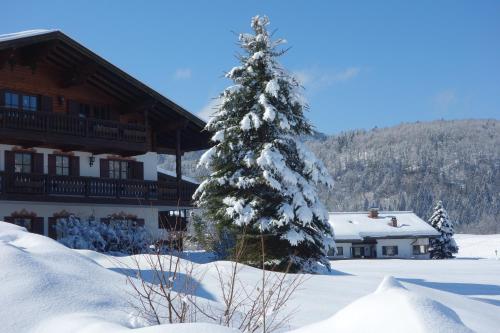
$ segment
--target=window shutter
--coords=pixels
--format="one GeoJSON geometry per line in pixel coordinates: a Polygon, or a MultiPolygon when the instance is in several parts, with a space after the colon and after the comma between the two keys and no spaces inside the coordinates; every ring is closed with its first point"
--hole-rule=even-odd
{"type": "Polygon", "coordinates": [[[33,169],[34,173],[41,174],[45,173],[44,172],[44,163],[43,154],[39,153],[34,153],[33,156],[33,169]]]}
{"type": "Polygon", "coordinates": [[[105,159],[100,159],[100,177],[103,178],[109,178],[109,160],[105,159]]]}
{"type": "Polygon", "coordinates": [[[142,219],[138,219],[136,220],[137,222],[137,226],[144,227],[145,223],[145,220],[141,218],[142,219]]]}
{"type": "Polygon", "coordinates": [[[0,89],[0,106],[5,106],[5,94],[6,90],[2,89],[0,89]]]}
{"type": "Polygon", "coordinates": [[[397,255],[398,255],[398,246],[394,246],[394,254],[397,255]]]}
{"type": "Polygon", "coordinates": [[[56,227],[57,223],[57,218],[55,217],[49,217],[48,220],[48,236],[53,239],[56,240],[57,238],[57,231],[56,227]]]}
{"type": "Polygon", "coordinates": [[[56,175],[56,155],[52,154],[49,154],[48,157],[48,174],[51,175],[56,175]]]}
{"type": "Polygon", "coordinates": [[[41,111],[46,112],[52,112],[53,106],[53,101],[52,97],[48,96],[42,96],[40,97],[41,103],[41,111]]]}
{"type": "Polygon", "coordinates": [[[32,232],[37,234],[44,235],[44,218],[42,217],[34,217],[32,221],[32,232]]]}
{"type": "Polygon", "coordinates": [[[383,255],[387,255],[387,250],[386,246],[383,246],[382,249],[382,253],[383,255]]]}
{"type": "Polygon", "coordinates": [[[15,152],[11,151],[5,151],[5,156],[4,154],[5,160],[5,171],[7,172],[14,173],[15,167],[15,152]]]}
{"type": "Polygon", "coordinates": [[[115,110],[111,110],[110,113],[110,120],[114,121],[118,121],[120,120],[120,116],[119,112],[115,110]]]}
{"type": "Polygon", "coordinates": [[[142,180],[144,179],[144,166],[143,162],[139,162],[135,161],[132,163],[133,179],[137,179],[142,180]]]}
{"type": "Polygon", "coordinates": [[[80,176],[80,160],[79,156],[71,156],[70,159],[70,175],[73,176],[77,177],[80,176]]]}
{"type": "Polygon", "coordinates": [[[80,103],[77,102],[72,100],[68,100],[67,104],[68,106],[68,114],[74,116],[79,116],[79,113],[80,103]]]}

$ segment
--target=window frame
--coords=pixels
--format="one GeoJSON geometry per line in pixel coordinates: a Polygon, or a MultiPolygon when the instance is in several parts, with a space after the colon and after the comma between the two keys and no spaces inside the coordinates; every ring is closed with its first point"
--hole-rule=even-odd
{"type": "Polygon", "coordinates": [[[35,112],[39,110],[41,105],[40,96],[36,94],[28,93],[24,93],[19,91],[9,90],[4,90],[3,93],[3,106],[12,110],[25,111],[35,112]],[[28,101],[28,106],[25,107],[25,97],[28,101]],[[8,97],[14,95],[18,97],[14,99],[8,97]],[[15,104],[11,102],[14,100],[18,100],[15,104]],[[34,102],[34,105],[31,103],[34,102]]]}
{"type": "Polygon", "coordinates": [[[389,256],[391,257],[398,256],[399,251],[398,250],[398,246],[396,245],[384,245],[386,246],[382,246],[382,252],[384,256],[389,256]],[[389,253],[388,249],[391,249],[391,253],[389,253]]]}
{"type": "Polygon", "coordinates": [[[28,174],[33,173],[34,165],[34,158],[33,153],[20,151],[15,151],[14,154],[14,173],[21,174],[28,174]],[[18,155],[22,155],[20,165],[17,161],[17,157],[18,155]],[[29,164],[25,162],[24,158],[25,156],[29,156],[29,164]],[[29,171],[24,171],[24,166],[29,166],[29,171]],[[17,171],[18,164],[21,168],[21,171],[17,171]]]}
{"type": "Polygon", "coordinates": [[[125,160],[113,159],[107,159],[108,165],[108,178],[112,179],[121,180],[127,180],[131,179],[132,171],[131,169],[132,165],[129,161],[125,160]]]}
{"type": "Polygon", "coordinates": [[[8,90],[6,91],[4,91],[3,100],[4,107],[11,109],[19,110],[20,108],[20,104],[21,94],[18,94],[20,93],[8,90]],[[17,100],[16,105],[15,105],[10,102],[14,99],[11,98],[8,98],[8,96],[12,96],[15,95],[17,100]],[[9,99],[9,104],[8,102],[9,99]]]}
{"type": "Polygon", "coordinates": [[[35,221],[35,217],[21,216],[19,217],[13,217],[12,219],[12,223],[18,226],[24,227],[30,232],[32,232],[34,223],[35,221]],[[26,225],[26,221],[27,222],[29,223],[27,227],[26,225]],[[20,220],[24,221],[21,223],[19,223],[20,220]]]}
{"type": "Polygon", "coordinates": [[[71,174],[71,165],[70,156],[64,155],[55,155],[55,175],[58,176],[70,176],[71,174]],[[64,161],[67,161],[66,165],[64,165],[64,161]],[[67,173],[65,175],[65,169],[67,173]]]}
{"type": "Polygon", "coordinates": [[[424,255],[429,253],[428,248],[430,246],[426,245],[413,245],[412,250],[413,255],[424,255]],[[424,252],[421,251],[423,248],[424,252]],[[415,250],[418,249],[418,251],[415,250]]]}
{"type": "Polygon", "coordinates": [[[21,98],[21,109],[24,111],[28,111],[33,112],[38,111],[39,107],[39,100],[38,96],[30,94],[20,94],[21,98]],[[28,101],[28,107],[25,107],[25,101],[26,97],[28,101]],[[33,102],[34,100],[34,107],[31,107],[31,102],[33,102]]]}

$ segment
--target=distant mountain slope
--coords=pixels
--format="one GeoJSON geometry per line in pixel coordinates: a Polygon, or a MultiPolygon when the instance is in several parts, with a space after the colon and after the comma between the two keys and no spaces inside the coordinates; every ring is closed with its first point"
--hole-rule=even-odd
{"type": "Polygon", "coordinates": [[[439,199],[443,200],[451,217],[463,226],[459,229],[480,232],[498,232],[500,228],[495,222],[500,222],[500,121],[488,120],[465,120],[461,121],[438,121],[423,123],[404,124],[395,127],[365,131],[351,131],[319,141],[315,140],[309,142],[312,149],[325,163],[336,181],[335,190],[325,193],[325,201],[330,210],[352,210],[365,209],[373,205],[389,210],[412,210],[424,219],[428,217],[435,201],[439,199]],[[477,223],[481,225],[470,226],[477,223]]]}
{"type": "MultiPolygon", "coordinates": [[[[335,185],[332,191],[323,190],[325,203],[330,211],[341,211],[364,210],[371,206],[377,206],[385,210],[413,210],[422,218],[427,219],[436,200],[443,200],[451,218],[461,225],[457,228],[463,232],[500,233],[500,120],[459,120],[457,121],[440,121],[406,124],[388,128],[368,130],[355,130],[332,136],[315,135],[306,142],[319,158],[323,160],[335,181],[335,185]]],[[[183,163],[184,170],[188,175],[201,176],[201,170],[196,170],[195,165],[200,153],[186,155],[183,163]]]]}

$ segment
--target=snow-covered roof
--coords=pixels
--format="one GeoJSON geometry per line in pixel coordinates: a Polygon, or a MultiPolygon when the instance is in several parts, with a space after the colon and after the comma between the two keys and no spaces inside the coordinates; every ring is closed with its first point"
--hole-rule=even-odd
{"type": "Polygon", "coordinates": [[[17,39],[29,37],[37,35],[46,34],[53,32],[58,30],[37,29],[33,29],[35,30],[28,30],[19,32],[4,34],[0,34],[0,42],[17,39]]]}
{"type": "MultiPolygon", "coordinates": [[[[157,172],[158,172],[171,177],[176,177],[176,173],[174,171],[168,170],[160,166],[157,166],[157,172]]],[[[182,180],[195,184],[199,184],[199,180],[198,182],[196,179],[186,176],[182,175],[182,180]]]]}
{"type": "Polygon", "coordinates": [[[437,231],[411,211],[380,211],[377,218],[370,218],[367,212],[333,212],[329,213],[329,221],[334,230],[336,240],[362,240],[366,237],[380,238],[385,237],[401,237],[424,236],[439,236],[437,231]],[[397,227],[393,227],[391,221],[394,216],[397,220],[397,227]]]}

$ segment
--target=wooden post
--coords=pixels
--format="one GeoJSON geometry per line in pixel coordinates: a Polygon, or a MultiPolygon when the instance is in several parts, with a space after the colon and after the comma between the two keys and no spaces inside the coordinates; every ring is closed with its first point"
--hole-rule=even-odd
{"type": "Polygon", "coordinates": [[[182,157],[181,148],[181,129],[177,129],[176,132],[176,145],[175,149],[176,155],[176,181],[177,197],[177,201],[180,205],[181,193],[182,170],[181,167],[181,155],[182,157]]]}

